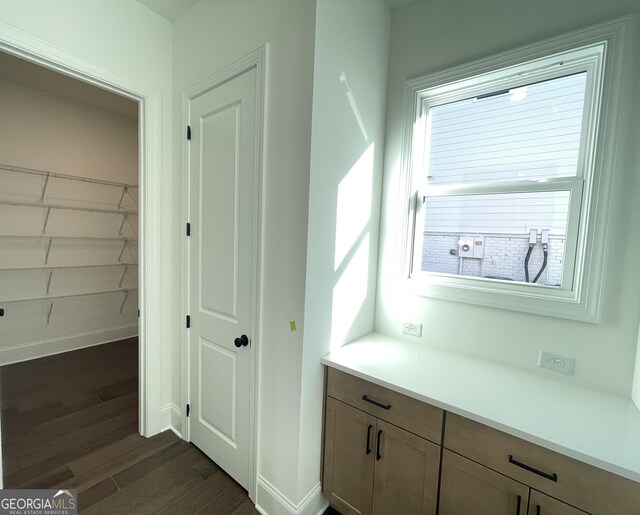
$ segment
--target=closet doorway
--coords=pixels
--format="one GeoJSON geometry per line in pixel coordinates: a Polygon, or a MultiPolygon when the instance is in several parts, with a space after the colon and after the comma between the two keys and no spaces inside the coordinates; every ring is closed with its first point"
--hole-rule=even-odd
{"type": "Polygon", "coordinates": [[[2,388],[2,442],[4,487],[45,487],[49,477],[32,486],[19,479],[37,477],[39,459],[69,461],[75,454],[120,431],[138,431],[138,389],[139,191],[139,103],[19,58],[0,52],[0,334],[0,377],[2,388]]]}

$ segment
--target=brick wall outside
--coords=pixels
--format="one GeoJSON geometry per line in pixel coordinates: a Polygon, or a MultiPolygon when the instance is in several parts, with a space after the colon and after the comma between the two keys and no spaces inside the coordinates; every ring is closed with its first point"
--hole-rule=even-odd
{"type": "MultiPolygon", "coordinates": [[[[478,277],[490,276],[525,282],[524,262],[529,244],[529,235],[503,234],[484,234],[485,241],[484,258],[480,259],[470,258],[463,258],[462,275],[478,277]]],[[[462,238],[471,238],[480,234],[425,232],[422,259],[422,270],[427,271],[454,274],[459,274],[459,256],[450,254],[450,250],[458,251],[458,241],[462,238]]],[[[564,236],[556,236],[550,235],[547,267],[538,281],[539,284],[552,285],[561,285],[565,242],[564,236]]],[[[532,253],[529,264],[530,282],[536,276],[543,262],[543,252],[539,237],[532,253]]]]}

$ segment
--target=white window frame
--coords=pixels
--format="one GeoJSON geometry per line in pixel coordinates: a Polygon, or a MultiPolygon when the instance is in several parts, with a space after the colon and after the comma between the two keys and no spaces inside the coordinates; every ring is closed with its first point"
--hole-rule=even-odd
{"type": "Polygon", "coordinates": [[[604,282],[611,190],[614,179],[618,121],[620,116],[623,49],[627,21],[623,19],[606,23],[406,82],[404,95],[401,194],[399,206],[405,206],[400,217],[400,234],[404,235],[400,256],[402,273],[407,281],[408,293],[551,316],[599,323],[601,314],[601,294],[604,282]],[[425,168],[427,116],[432,107],[579,72],[587,72],[582,132],[576,177],[569,177],[483,182],[469,182],[447,185],[427,185],[425,168]],[[421,271],[422,241],[425,197],[439,196],[537,192],[539,191],[570,191],[570,198],[562,286],[558,287],[421,271]]]}

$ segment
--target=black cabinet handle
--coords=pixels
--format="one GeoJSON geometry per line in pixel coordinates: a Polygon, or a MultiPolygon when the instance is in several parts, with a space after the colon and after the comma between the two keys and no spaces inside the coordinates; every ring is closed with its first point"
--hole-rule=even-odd
{"type": "Polygon", "coordinates": [[[378,431],[377,440],[376,460],[377,461],[379,461],[381,458],[382,457],[380,453],[381,440],[382,430],[380,430],[378,431]]]}
{"type": "Polygon", "coordinates": [[[536,515],[541,515],[541,507],[542,506],[538,505],[536,507],[536,515]]]}
{"type": "Polygon", "coordinates": [[[391,408],[391,405],[381,403],[367,397],[369,396],[365,395],[361,398],[365,401],[375,405],[383,409],[388,410],[391,408]]]}
{"type": "Polygon", "coordinates": [[[366,455],[369,455],[371,453],[370,442],[371,431],[373,427],[373,425],[369,425],[368,427],[367,434],[366,453],[366,455]]]}
{"type": "Polygon", "coordinates": [[[517,508],[516,515],[520,515],[521,502],[522,500],[520,495],[518,495],[517,498],[517,508]]]}
{"type": "Polygon", "coordinates": [[[557,473],[550,474],[546,473],[514,459],[512,455],[509,455],[509,463],[513,464],[519,467],[536,474],[552,481],[557,482],[558,478],[557,473]]]}

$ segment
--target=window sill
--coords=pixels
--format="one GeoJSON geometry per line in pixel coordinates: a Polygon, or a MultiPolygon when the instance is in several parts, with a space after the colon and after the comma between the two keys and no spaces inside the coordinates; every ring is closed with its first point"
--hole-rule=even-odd
{"type": "Polygon", "coordinates": [[[435,274],[422,274],[404,281],[405,292],[408,294],[466,303],[539,315],[573,320],[591,323],[601,323],[600,295],[595,295],[591,302],[582,298],[578,292],[540,285],[536,286],[497,280],[477,279],[435,274]]]}

